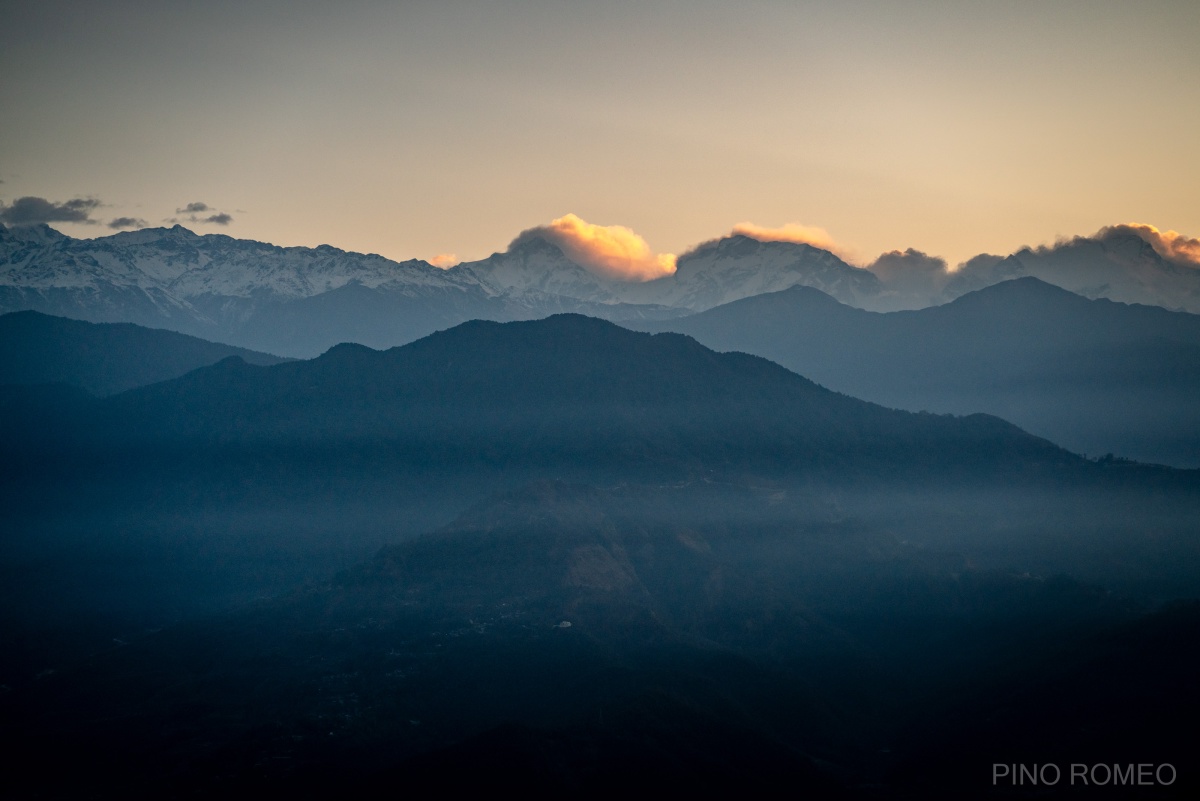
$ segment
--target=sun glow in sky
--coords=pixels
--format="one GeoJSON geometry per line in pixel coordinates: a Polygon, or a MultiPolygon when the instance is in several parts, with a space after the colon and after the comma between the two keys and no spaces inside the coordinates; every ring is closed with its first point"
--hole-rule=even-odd
{"type": "Polygon", "coordinates": [[[323,244],[404,259],[471,260],[503,249],[519,231],[573,214],[605,226],[622,226],[649,247],[645,269],[655,269],[657,254],[681,253],[742,221],[771,230],[793,225],[822,232],[865,262],[886,251],[914,248],[956,263],[980,252],[1004,253],[1136,219],[1189,237],[1200,233],[1200,161],[1194,141],[1200,126],[1200,4],[1193,2],[942,3],[938,2],[475,2],[212,2],[201,4],[41,2],[5,2],[0,44],[0,199],[95,200],[82,221],[53,223],[75,237],[176,221],[198,230],[291,245],[323,244]]]}

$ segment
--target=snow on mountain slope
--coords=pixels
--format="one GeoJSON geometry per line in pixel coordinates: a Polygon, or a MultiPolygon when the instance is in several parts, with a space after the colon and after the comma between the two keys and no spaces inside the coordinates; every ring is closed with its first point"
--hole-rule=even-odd
{"type": "Polygon", "coordinates": [[[1174,263],[1164,258],[1144,239],[1132,233],[1113,231],[1093,237],[1078,237],[1051,247],[1025,248],[1003,259],[974,259],[952,276],[945,289],[948,300],[981,288],[1016,278],[1031,276],[1088,298],[1161,306],[1172,310],[1200,313],[1200,269],[1174,263]]]}
{"type": "Polygon", "coordinates": [[[870,272],[850,266],[828,252],[807,245],[758,241],[740,235],[708,243],[680,260],[677,274],[647,283],[621,281],[597,275],[569,259],[556,245],[535,237],[486,258],[444,271],[418,259],[398,263],[379,256],[350,253],[325,245],[316,248],[282,247],[220,235],[200,236],[180,226],[127,232],[90,240],[72,239],[42,225],[0,231],[0,286],[28,291],[87,290],[97,295],[136,288],[158,303],[185,309],[204,307],[197,315],[209,318],[215,299],[285,302],[314,297],[352,284],[417,296],[441,290],[479,293],[480,297],[500,299],[518,316],[577,309],[568,299],[594,306],[604,317],[606,306],[631,305],[697,311],[737,299],[801,284],[817,288],[856,306],[879,292],[879,282],[870,272]]]}
{"type": "Polygon", "coordinates": [[[481,260],[462,264],[450,269],[449,273],[478,283],[491,296],[503,296],[514,298],[531,295],[568,297],[595,303],[617,303],[626,301],[622,294],[623,282],[600,277],[572,261],[555,245],[541,238],[533,237],[481,260]]]}
{"type": "Polygon", "coordinates": [[[451,269],[472,275],[493,294],[518,297],[532,293],[569,297],[593,303],[651,305],[689,311],[698,311],[748,296],[785,289],[796,284],[815,287],[845,302],[858,305],[882,291],[877,277],[865,270],[850,266],[832,254],[808,245],[785,242],[764,242],[738,235],[708,243],[679,259],[677,273],[650,282],[624,281],[600,276],[569,260],[558,247],[541,239],[530,238],[501,253],[451,269]]]}
{"type": "Polygon", "coordinates": [[[326,245],[316,248],[282,247],[220,235],[200,236],[178,225],[172,228],[145,229],[86,241],[48,233],[46,226],[11,229],[0,236],[4,264],[0,264],[0,285],[34,288],[64,288],[96,285],[102,282],[163,290],[181,299],[204,295],[242,297],[263,294],[289,299],[310,297],[356,282],[373,289],[382,286],[453,286],[459,283],[453,276],[419,259],[398,263],[376,255],[351,254],[326,245]]]}
{"type": "Polygon", "coordinates": [[[676,274],[646,284],[632,293],[653,302],[699,311],[749,296],[782,290],[797,285],[814,287],[850,305],[860,306],[881,292],[880,281],[867,270],[853,267],[829,252],[809,245],[787,242],[764,242],[742,235],[735,235],[704,244],[678,259],[676,274]]]}

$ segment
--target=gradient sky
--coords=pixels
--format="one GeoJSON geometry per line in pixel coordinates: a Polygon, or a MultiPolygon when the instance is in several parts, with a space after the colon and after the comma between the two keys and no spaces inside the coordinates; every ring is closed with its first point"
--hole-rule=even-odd
{"type": "Polygon", "coordinates": [[[111,218],[135,217],[157,226],[174,217],[194,229],[291,245],[330,245],[402,259],[451,252],[470,260],[504,248],[519,231],[573,213],[593,223],[629,226],[659,252],[678,252],[740,224],[820,226],[862,259],[910,246],[957,262],[981,251],[1003,253],[1121,222],[1140,222],[1200,235],[1200,2],[738,2],[349,2],[5,2],[0,4],[0,200],[97,198],[96,225],[54,224],[75,237],[104,235],[111,218]],[[177,211],[195,201],[232,216],[229,225],[188,221],[177,211]]]}

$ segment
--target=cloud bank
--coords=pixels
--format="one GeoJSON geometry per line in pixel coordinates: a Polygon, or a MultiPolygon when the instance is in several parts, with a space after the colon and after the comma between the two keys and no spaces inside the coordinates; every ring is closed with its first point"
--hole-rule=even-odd
{"type": "Polygon", "coordinates": [[[895,250],[882,254],[867,267],[886,285],[903,292],[927,292],[934,293],[939,291],[949,273],[946,261],[939,257],[929,255],[909,247],[904,251],[895,250]]]}
{"type": "Polygon", "coordinates": [[[1140,223],[1128,223],[1104,227],[1094,235],[1094,239],[1104,239],[1115,235],[1132,234],[1144,240],[1163,258],[1178,265],[1193,268],[1200,268],[1200,239],[1188,237],[1173,230],[1163,231],[1151,225],[1140,223]]]}
{"type": "Polygon", "coordinates": [[[522,231],[509,246],[509,251],[532,238],[539,238],[558,246],[568,258],[592,272],[607,278],[624,281],[648,281],[674,273],[676,257],[672,254],[655,254],[643,238],[625,226],[602,226],[589,223],[574,214],[568,214],[547,224],[522,231]]]}
{"type": "Polygon", "coordinates": [[[16,199],[11,205],[0,204],[0,223],[17,226],[56,222],[69,222],[87,224],[96,224],[90,217],[92,211],[103,204],[96,198],[74,198],[61,203],[56,203],[40,197],[27,196],[16,199]]]}

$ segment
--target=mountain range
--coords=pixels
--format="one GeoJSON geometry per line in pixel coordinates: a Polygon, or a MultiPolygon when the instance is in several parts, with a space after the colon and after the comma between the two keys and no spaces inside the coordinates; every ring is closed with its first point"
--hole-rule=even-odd
{"type": "Polygon", "coordinates": [[[1033,276],[1087,296],[1200,312],[1200,272],[1167,260],[1136,234],[1119,231],[1039,249],[1024,249],[1006,258],[980,255],[952,273],[940,268],[929,274],[882,269],[883,257],[870,270],[852,266],[830,252],[803,243],[762,241],[738,234],[703,244],[679,257],[675,274],[647,282],[622,281],[596,274],[567,257],[556,244],[536,236],[520,236],[506,251],[444,270],[417,259],[399,262],[322,246],[316,248],[282,247],[220,235],[198,235],[180,226],[125,232],[94,239],[75,239],[42,225],[0,228],[0,312],[27,310],[97,322],[131,322],[281,356],[310,358],[346,340],[381,349],[402,344],[471,319],[513,321],[572,311],[614,321],[669,319],[744,298],[800,285],[816,288],[846,304],[880,311],[936,305],[974,290],[1015,277],[1033,276]]]}
{"type": "Polygon", "coordinates": [[[372,347],[391,347],[471,319],[520,320],[573,311],[612,320],[666,317],[708,307],[747,294],[807,282],[852,302],[871,294],[877,282],[871,274],[849,266],[831,254],[802,244],[768,243],[737,237],[701,249],[681,261],[678,276],[642,284],[599,277],[567,258],[556,245],[536,236],[486,259],[443,270],[419,260],[399,262],[330,248],[284,248],[217,235],[199,236],[180,226],[121,233],[93,240],[72,239],[44,226],[0,228],[0,311],[30,310],[95,322],[131,322],[150,327],[166,328],[224,343],[289,356],[309,358],[347,340],[372,347]]]}
{"type": "MultiPolygon", "coordinates": [[[[107,564],[94,550],[182,550],[191,556],[155,561],[169,576],[172,564],[251,564],[271,553],[272,568],[257,568],[266,582],[361,558],[387,542],[443,524],[470,503],[526,481],[559,480],[604,487],[617,485],[751,487],[776,498],[765,507],[771,515],[865,516],[916,520],[927,538],[931,521],[965,502],[967,519],[981,514],[972,498],[999,490],[1036,510],[1039,520],[1062,513],[1062,532],[1071,531],[1102,508],[1157,489],[1190,504],[1192,474],[1129,463],[1089,461],[990,415],[953,416],[892,410],[831,391],[759,356],[714,352],[683,335],[637,333],[591,317],[558,315],[531,322],[470,322],[386,352],[346,343],[316,359],[260,366],[234,356],[176,378],[98,399],[65,385],[0,386],[1,499],[12,521],[24,521],[2,547],[19,564],[77,552],[82,560],[107,564]],[[1084,514],[1076,499],[1103,489],[1107,497],[1084,514]]],[[[8,582],[41,594],[54,584],[17,573],[8,582]]],[[[191,605],[216,589],[193,590],[178,602],[191,605]]],[[[1028,514],[1010,510],[1008,526],[1028,514]]],[[[1096,534],[1092,554],[1106,552],[1096,534]]]]}
{"type": "MultiPolygon", "coordinates": [[[[1155,307],[1087,299],[1029,276],[986,287],[939,306],[918,310],[883,313],[854,308],[808,285],[751,296],[692,315],[662,319],[623,320],[628,329],[681,332],[718,351],[739,351],[765,357],[834,390],[893,408],[963,415],[986,411],[1077,453],[1114,456],[1183,467],[1200,467],[1200,415],[1193,402],[1200,388],[1200,316],[1155,307]]],[[[169,379],[236,354],[251,364],[273,364],[278,358],[129,324],[95,324],[27,312],[0,316],[0,384],[61,382],[101,395],[169,379]]],[[[549,257],[554,250],[548,245],[526,250],[549,257]]],[[[364,302],[376,297],[360,287],[364,302]]]]}
{"type": "MultiPolygon", "coordinates": [[[[358,443],[411,467],[484,465],[506,470],[545,466],[597,476],[611,468],[619,474],[646,466],[677,478],[745,472],[835,478],[863,474],[880,479],[901,462],[911,478],[917,471],[952,476],[969,467],[974,472],[1069,468],[1082,460],[997,418],[980,415],[953,417],[895,411],[832,392],[763,358],[737,353],[717,354],[684,335],[639,333],[582,315],[557,315],[538,321],[503,323],[476,320],[384,352],[349,343],[334,347],[317,359],[260,366],[233,356],[187,375],[81,404],[76,415],[60,414],[52,427],[40,429],[11,405],[2,429],[13,454],[24,441],[109,453],[178,446],[215,447],[222,451],[273,444],[320,449],[331,443],[358,443]]],[[[20,398],[20,387],[9,387],[10,398],[20,398]]],[[[28,412],[38,416],[44,407],[33,404],[28,412]]]]}
{"type": "Polygon", "coordinates": [[[981,412],[997,415],[1075,452],[1101,456],[1106,454],[1185,467],[1200,467],[1200,413],[1194,401],[1200,394],[1200,316],[1156,307],[1087,299],[1029,276],[992,285],[936,307],[880,314],[848,306],[813,288],[803,287],[749,297],[681,319],[624,323],[642,330],[679,332],[719,351],[740,351],[766,357],[829,388],[894,408],[957,414],[981,412]]]}
{"type": "Polygon", "coordinates": [[[148,328],[129,323],[96,324],[29,311],[0,315],[0,385],[61,383],[76,387],[96,395],[108,395],[181,376],[196,369],[235,355],[250,364],[271,365],[285,360],[270,355],[210,342],[170,331],[148,328]]]}

